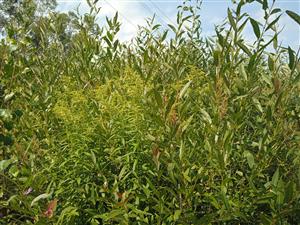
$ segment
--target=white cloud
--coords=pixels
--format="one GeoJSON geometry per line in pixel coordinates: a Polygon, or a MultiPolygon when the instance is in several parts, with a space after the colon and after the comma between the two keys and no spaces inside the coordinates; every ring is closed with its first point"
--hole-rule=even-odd
{"type": "MultiPolygon", "coordinates": [[[[134,37],[137,33],[138,25],[145,25],[145,21],[147,14],[141,6],[141,2],[134,2],[118,0],[105,0],[97,2],[97,7],[101,7],[98,19],[102,25],[105,23],[105,16],[112,18],[118,10],[119,16],[118,18],[122,25],[118,37],[122,41],[128,41],[134,37]]],[[[85,0],[80,1],[57,1],[59,2],[58,6],[58,10],[63,12],[75,10],[80,2],[79,12],[82,14],[89,12],[89,6],[85,0]]]]}
{"type": "MultiPolygon", "coordinates": [[[[155,1],[155,4],[149,1],[137,0],[99,0],[97,6],[101,7],[99,18],[101,24],[105,24],[105,16],[113,17],[116,11],[119,11],[119,21],[122,23],[121,30],[118,35],[118,38],[123,41],[128,41],[136,35],[138,25],[146,25],[145,19],[156,13],[156,21],[162,24],[164,29],[170,21],[171,19],[174,24],[176,20],[176,7],[181,1],[171,3],[167,1],[155,1]]],[[[230,2],[204,1],[201,13],[202,23],[202,30],[205,37],[214,34],[214,24],[221,24],[223,20],[227,15],[227,7],[231,6],[230,2]]],[[[295,47],[299,46],[300,35],[300,31],[295,22],[290,19],[285,13],[280,21],[280,26],[285,26],[284,30],[280,36],[279,40],[283,40],[283,44],[295,47]]],[[[81,3],[79,12],[84,13],[88,12],[89,8],[85,0],[59,0],[58,10],[66,12],[67,11],[74,10],[79,3],[81,3]]],[[[261,4],[250,4],[244,7],[244,11],[248,12],[252,17],[260,22],[263,22],[264,13],[261,8],[261,4]]],[[[252,42],[256,39],[251,26],[250,23],[245,27],[244,36],[248,41],[252,42]]],[[[296,3],[294,4],[290,3],[290,5],[281,3],[278,7],[283,9],[296,9],[294,8],[300,5],[296,3]]]]}

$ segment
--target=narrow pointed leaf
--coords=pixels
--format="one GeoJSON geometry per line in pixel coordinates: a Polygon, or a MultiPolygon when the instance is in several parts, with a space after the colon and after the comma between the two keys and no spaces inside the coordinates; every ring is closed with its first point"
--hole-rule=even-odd
{"type": "Polygon", "coordinates": [[[236,25],[232,15],[231,9],[230,11],[229,7],[227,11],[228,13],[228,17],[230,25],[232,26],[235,31],[236,29],[236,25]]]}
{"type": "Polygon", "coordinates": [[[293,51],[289,46],[288,48],[289,62],[289,68],[292,70],[294,66],[295,62],[295,57],[293,51]]]}
{"type": "Polygon", "coordinates": [[[287,10],[286,13],[295,21],[300,25],[300,16],[296,13],[292,11],[287,10]]]}
{"type": "Polygon", "coordinates": [[[189,81],[182,89],[180,92],[179,97],[180,99],[184,96],[187,91],[187,90],[192,82],[193,81],[189,81]]]}
{"type": "Polygon", "coordinates": [[[45,199],[50,197],[51,195],[51,193],[46,193],[42,194],[33,199],[33,201],[31,203],[31,207],[37,202],[42,199],[45,199]]]}
{"type": "Polygon", "coordinates": [[[259,25],[257,21],[251,18],[250,17],[250,21],[253,28],[255,34],[257,38],[260,38],[260,30],[259,25]]]}
{"type": "Polygon", "coordinates": [[[249,56],[253,55],[252,54],[250,50],[240,41],[236,43],[239,45],[238,46],[249,56]]]}

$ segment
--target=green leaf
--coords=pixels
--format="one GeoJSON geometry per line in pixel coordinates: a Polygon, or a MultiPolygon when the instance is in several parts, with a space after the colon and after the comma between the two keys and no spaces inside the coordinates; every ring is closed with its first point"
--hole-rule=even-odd
{"type": "Polygon", "coordinates": [[[110,40],[105,36],[104,35],[103,39],[111,49],[112,45],[112,44],[110,40]]]}
{"type": "Polygon", "coordinates": [[[163,34],[160,41],[163,42],[166,38],[169,30],[166,30],[163,34]]]}
{"type": "Polygon", "coordinates": [[[279,13],[277,12],[281,12],[281,9],[277,8],[276,8],[271,11],[271,15],[274,14],[279,13]]]}
{"type": "Polygon", "coordinates": [[[12,118],[11,112],[9,110],[5,109],[0,109],[0,118],[4,120],[8,120],[12,118]]]}
{"type": "Polygon", "coordinates": [[[15,159],[11,158],[12,159],[4,160],[0,161],[0,172],[2,172],[3,171],[16,161],[15,159]]]}
{"type": "Polygon", "coordinates": [[[87,3],[89,7],[92,7],[92,3],[91,5],[90,0],[87,0],[87,3]]]}
{"type": "Polygon", "coordinates": [[[277,23],[281,16],[280,14],[277,18],[276,18],[267,26],[266,31],[270,29],[273,29],[273,26],[277,23]]]}
{"type": "Polygon", "coordinates": [[[184,132],[190,124],[192,122],[193,118],[194,115],[191,115],[188,119],[181,124],[182,130],[182,132],[184,132]]]}
{"type": "Polygon", "coordinates": [[[231,26],[232,26],[235,31],[236,29],[236,24],[233,18],[231,10],[228,8],[227,11],[229,22],[231,26]]]}
{"type": "Polygon", "coordinates": [[[250,21],[253,28],[255,34],[258,39],[260,38],[260,30],[259,25],[257,21],[251,18],[250,17],[250,21]]]}
{"type": "Polygon", "coordinates": [[[276,34],[273,39],[273,48],[276,49],[278,48],[278,40],[277,36],[278,38],[277,34],[276,34]]]}
{"type": "Polygon", "coordinates": [[[168,25],[172,30],[175,34],[177,31],[175,27],[171,24],[168,24],[168,25]]]}
{"type": "Polygon", "coordinates": [[[238,31],[238,32],[242,32],[244,29],[248,21],[248,18],[239,26],[238,31]]]}
{"type": "Polygon", "coordinates": [[[146,137],[147,139],[153,142],[157,141],[156,140],[156,138],[150,134],[147,134],[146,137]]]}
{"type": "Polygon", "coordinates": [[[277,168],[277,169],[273,175],[271,183],[276,187],[278,183],[279,177],[279,168],[277,168]]]}
{"type": "Polygon", "coordinates": [[[237,174],[242,177],[244,176],[243,172],[239,171],[236,171],[236,175],[237,174]]]}
{"type": "Polygon", "coordinates": [[[126,172],[127,168],[126,166],[123,166],[118,176],[118,179],[121,180],[124,176],[126,172]]]}
{"type": "Polygon", "coordinates": [[[262,113],[263,113],[263,109],[258,99],[257,98],[253,98],[253,101],[258,110],[262,113]]]}
{"type": "Polygon", "coordinates": [[[110,220],[119,218],[120,219],[122,218],[125,212],[123,212],[125,211],[121,209],[119,210],[113,210],[108,213],[106,213],[99,215],[94,216],[94,218],[100,218],[104,220],[104,221],[108,221],[110,220]]]}
{"type": "Polygon", "coordinates": [[[50,197],[52,194],[53,193],[46,193],[42,194],[33,199],[33,201],[31,203],[31,207],[40,200],[42,199],[46,199],[50,197]]]}
{"type": "Polygon", "coordinates": [[[96,165],[97,163],[96,157],[93,151],[91,151],[91,157],[94,164],[96,165]]]}
{"type": "Polygon", "coordinates": [[[240,1],[237,8],[236,13],[238,15],[240,15],[241,10],[242,6],[246,3],[244,1],[240,1]]]}
{"type": "MultiPolygon", "coordinates": [[[[261,224],[272,224],[273,222],[272,218],[268,215],[266,213],[262,213],[258,216],[260,217],[261,224]]],[[[268,200],[267,203],[269,202],[268,200]]]]}
{"type": "Polygon", "coordinates": [[[219,65],[220,53],[220,51],[216,50],[214,51],[213,51],[214,65],[217,65],[215,66],[219,65]]]}
{"type": "Polygon", "coordinates": [[[118,11],[117,11],[113,19],[113,23],[116,24],[118,20],[118,11]]]}
{"type": "Polygon", "coordinates": [[[193,16],[189,15],[185,17],[182,19],[182,22],[187,21],[193,16]]]}
{"type": "Polygon", "coordinates": [[[255,54],[253,54],[250,58],[247,68],[247,70],[250,74],[254,68],[254,67],[256,64],[255,65],[257,55],[255,54]]]}
{"type": "Polygon", "coordinates": [[[179,151],[179,159],[182,160],[184,153],[184,144],[182,140],[181,143],[179,151]]]}
{"type": "Polygon", "coordinates": [[[7,102],[12,99],[15,94],[14,92],[13,92],[9,94],[4,97],[4,102],[7,102]]]}
{"type": "Polygon", "coordinates": [[[116,40],[113,45],[114,45],[113,49],[115,52],[119,44],[119,42],[120,41],[116,40]]]}
{"type": "Polygon", "coordinates": [[[262,4],[263,10],[269,9],[268,8],[268,0],[263,0],[263,6],[262,4]]]}
{"type": "Polygon", "coordinates": [[[268,66],[270,71],[274,71],[274,63],[275,65],[274,60],[271,54],[270,56],[269,54],[268,59],[268,66]]]}
{"type": "Polygon", "coordinates": [[[157,107],[162,107],[163,102],[162,97],[158,90],[154,89],[153,90],[154,95],[157,105],[159,106],[157,107]]]}
{"type": "Polygon", "coordinates": [[[60,215],[56,224],[61,225],[66,223],[63,223],[64,219],[65,216],[69,218],[74,217],[72,216],[77,216],[80,214],[77,212],[77,208],[76,208],[72,206],[67,206],[69,207],[64,208],[60,215]]]}
{"type": "Polygon", "coordinates": [[[179,218],[181,214],[181,210],[176,210],[174,214],[174,221],[177,221],[179,218]]]}
{"type": "Polygon", "coordinates": [[[151,29],[154,30],[158,29],[158,28],[162,25],[158,24],[156,25],[151,29]]]}
{"type": "Polygon", "coordinates": [[[200,111],[202,115],[202,117],[204,120],[205,121],[209,123],[210,125],[212,122],[212,120],[209,114],[203,109],[200,110],[200,111]]]}
{"type": "Polygon", "coordinates": [[[295,21],[300,25],[300,16],[296,13],[292,11],[287,10],[286,13],[295,21]]]}
{"type": "Polygon", "coordinates": [[[186,169],[185,173],[184,171],[183,174],[184,179],[188,181],[189,182],[191,182],[191,176],[190,178],[189,173],[190,169],[188,169],[190,168],[186,169]]]}
{"type": "Polygon", "coordinates": [[[237,44],[248,56],[251,56],[252,54],[250,50],[240,41],[238,41],[237,44]]]}
{"type": "MultiPolygon", "coordinates": [[[[114,37],[113,38],[113,34],[112,34],[108,31],[107,30],[107,34],[106,34],[110,43],[112,42],[114,37]]],[[[110,44],[110,46],[111,46],[111,45],[110,44]]]]}
{"type": "Polygon", "coordinates": [[[255,164],[254,159],[254,157],[252,153],[248,151],[245,151],[244,154],[244,156],[247,160],[247,162],[251,170],[253,168],[255,164]]]}
{"type": "Polygon", "coordinates": [[[295,62],[295,57],[293,51],[289,46],[288,48],[289,62],[289,68],[292,70],[294,68],[295,62]]]}
{"type": "Polygon", "coordinates": [[[290,181],[286,184],[285,189],[285,196],[284,198],[286,202],[290,202],[295,196],[296,198],[295,192],[296,188],[296,184],[294,182],[290,181]]]}
{"type": "Polygon", "coordinates": [[[182,99],[185,94],[187,91],[187,90],[192,82],[191,80],[186,84],[185,85],[180,92],[179,97],[179,99],[182,99]]]}
{"type": "Polygon", "coordinates": [[[247,74],[245,70],[245,68],[243,64],[240,64],[239,69],[239,71],[242,76],[244,80],[248,80],[248,78],[247,74]]]}
{"type": "MultiPolygon", "coordinates": [[[[218,38],[219,43],[223,48],[225,46],[226,42],[224,38],[221,33],[216,30],[216,31],[218,38]]],[[[215,50],[215,52],[218,52],[218,50],[215,50]]]]}
{"type": "Polygon", "coordinates": [[[220,190],[221,194],[221,199],[224,204],[227,210],[228,208],[229,210],[230,206],[228,199],[226,195],[227,191],[227,188],[223,185],[221,185],[221,192],[220,190]]]}

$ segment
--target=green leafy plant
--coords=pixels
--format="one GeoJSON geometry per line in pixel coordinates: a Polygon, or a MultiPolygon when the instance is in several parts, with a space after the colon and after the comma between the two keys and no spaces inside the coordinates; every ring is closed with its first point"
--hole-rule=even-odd
{"type": "MultiPolygon", "coordinates": [[[[90,12],[83,15],[78,11],[66,13],[51,11],[54,1],[23,1],[12,11],[10,2],[1,3],[0,12],[5,19],[0,51],[0,149],[1,153],[0,164],[1,187],[0,192],[0,222],[4,224],[257,224],[298,224],[300,220],[300,154],[300,74],[299,51],[279,44],[281,9],[276,8],[276,1],[239,1],[227,10],[227,17],[223,24],[216,26],[215,36],[206,39],[202,37],[200,14],[202,1],[185,0],[179,5],[176,21],[163,28],[156,20],[155,16],[147,19],[147,25],[139,28],[136,38],[130,43],[122,43],[117,37],[122,26],[117,12],[113,18],[105,18],[107,24],[101,25],[97,22],[102,10],[96,6],[97,1],[88,1],[90,12]],[[263,22],[243,11],[252,2],[261,6],[264,16],[263,22]],[[244,34],[244,30],[247,25],[251,27],[256,40],[251,43],[244,34]]],[[[295,12],[285,11],[295,22],[299,23],[299,16],[295,12]]]]}

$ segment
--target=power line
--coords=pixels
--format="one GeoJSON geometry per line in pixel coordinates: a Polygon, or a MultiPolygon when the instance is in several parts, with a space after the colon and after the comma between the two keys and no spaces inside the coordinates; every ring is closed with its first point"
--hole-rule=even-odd
{"type": "MultiPolygon", "coordinates": [[[[86,1],[84,0],[58,0],[55,2],[62,3],[82,3],[86,1]]],[[[160,3],[176,3],[183,2],[180,0],[155,0],[151,2],[160,3]]],[[[228,0],[203,0],[203,2],[208,3],[228,3],[228,0]]],[[[130,2],[134,3],[149,2],[149,0],[123,0],[119,2],[130,2]]],[[[275,2],[284,3],[297,3],[296,0],[278,0],[275,2]]]]}
{"type": "MultiPolygon", "coordinates": [[[[86,1],[84,0],[58,0],[55,2],[68,2],[73,3],[71,2],[77,3],[75,2],[82,3],[86,1]]],[[[119,2],[133,2],[133,3],[137,2],[138,3],[143,2],[147,2],[150,0],[123,0],[119,2]]],[[[176,2],[181,2],[181,0],[158,0],[154,2],[171,2],[169,3],[176,2]]]]}
{"type": "MultiPolygon", "coordinates": [[[[212,2],[213,3],[223,2],[228,3],[228,0],[205,0],[202,2],[208,3],[212,2]]],[[[163,3],[170,2],[183,2],[180,0],[155,0],[152,2],[165,2],[163,3]]],[[[85,2],[85,0],[57,0],[57,2],[85,2]]],[[[119,1],[122,2],[147,2],[150,0],[121,0],[123,1],[119,1]]],[[[298,3],[294,0],[278,0],[275,2],[279,2],[284,3],[286,2],[291,3],[298,3]]]]}
{"type": "Polygon", "coordinates": [[[135,24],[124,15],[123,14],[120,10],[117,9],[111,4],[106,0],[104,0],[107,4],[117,12],[119,12],[119,13],[124,19],[138,30],[138,26],[135,24]]]}
{"type": "Polygon", "coordinates": [[[143,6],[145,6],[148,12],[149,10],[150,14],[154,14],[154,16],[157,16],[161,22],[167,24],[167,22],[157,14],[154,12],[152,10],[145,2],[141,2],[143,6]]]}
{"type": "Polygon", "coordinates": [[[157,6],[154,2],[155,1],[149,0],[152,5],[164,16],[166,17],[164,18],[168,18],[166,19],[170,21],[169,22],[173,25],[174,25],[171,19],[157,6]]]}

